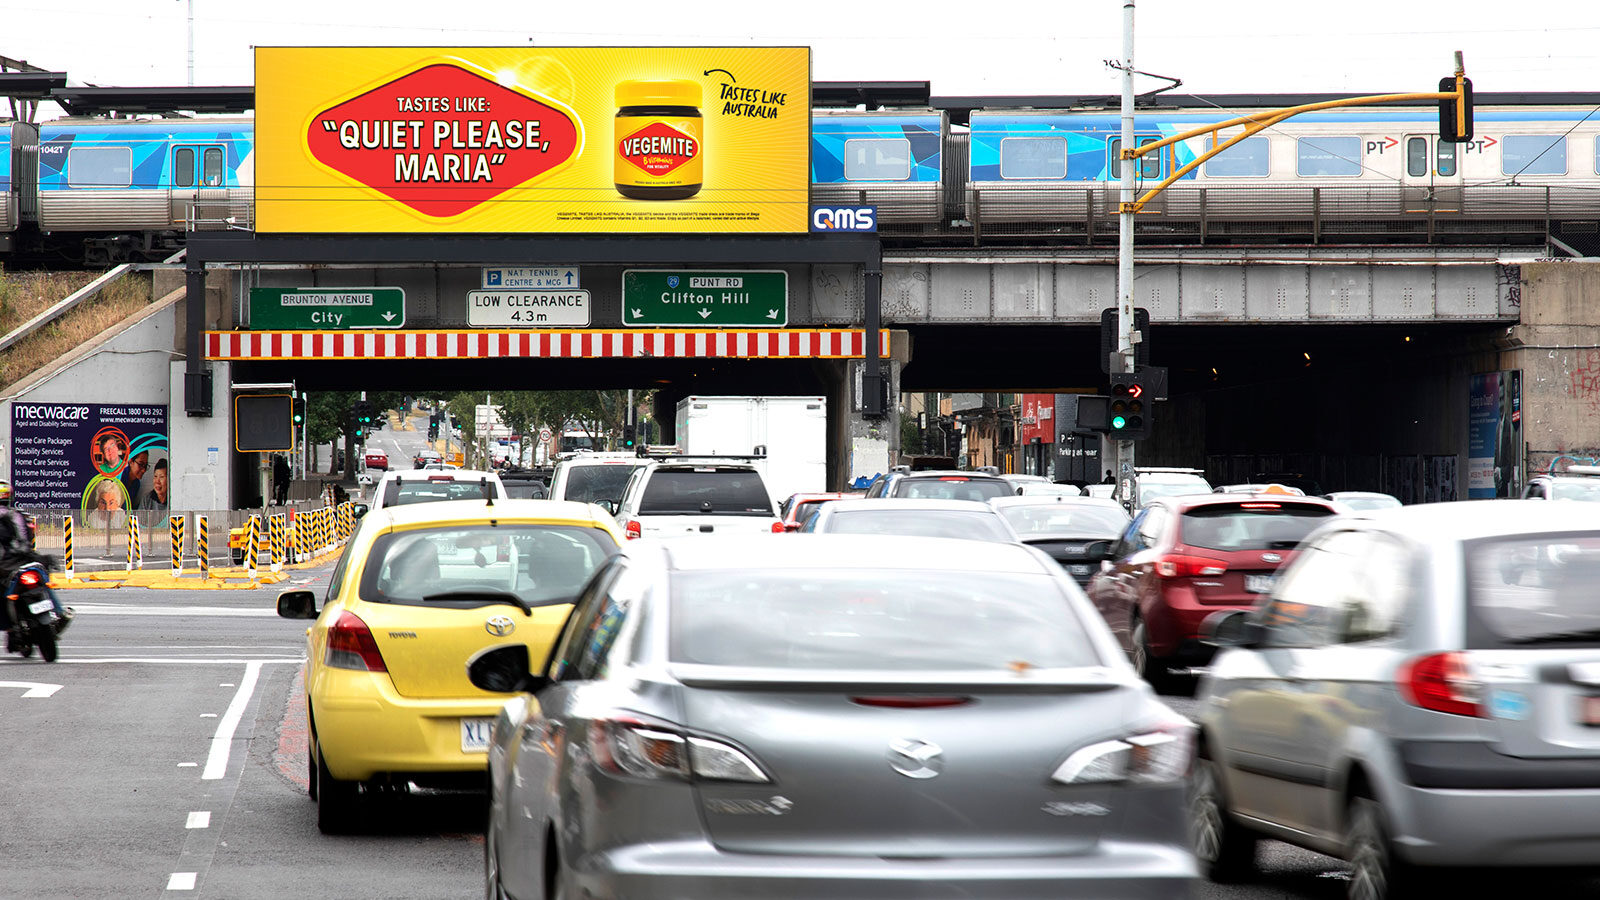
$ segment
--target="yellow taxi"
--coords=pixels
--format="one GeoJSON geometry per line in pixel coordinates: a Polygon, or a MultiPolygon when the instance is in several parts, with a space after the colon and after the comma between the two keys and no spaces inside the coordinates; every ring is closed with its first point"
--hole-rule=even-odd
{"type": "Polygon", "coordinates": [[[277,614],[288,619],[316,619],[308,631],[307,688],[309,792],[317,802],[319,828],[326,833],[348,832],[362,826],[365,795],[376,791],[409,787],[481,787],[484,783],[489,738],[495,715],[512,695],[485,692],[468,682],[466,663],[484,650],[513,643],[526,644],[531,659],[544,659],[580,590],[604,561],[616,553],[622,537],[613,519],[598,506],[573,502],[504,499],[443,501],[390,507],[367,513],[333,571],[320,614],[311,590],[291,590],[278,595],[277,614]]]}

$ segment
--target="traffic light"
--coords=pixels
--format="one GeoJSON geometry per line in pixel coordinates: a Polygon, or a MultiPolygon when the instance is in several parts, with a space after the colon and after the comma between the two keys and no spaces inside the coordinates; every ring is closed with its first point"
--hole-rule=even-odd
{"type": "Polygon", "coordinates": [[[1112,373],[1105,431],[1109,438],[1116,440],[1136,440],[1148,437],[1151,423],[1152,400],[1142,373],[1112,373]]]}
{"type": "Polygon", "coordinates": [[[306,419],[307,402],[305,398],[295,398],[293,402],[293,424],[298,427],[304,424],[306,419]]]}
{"type": "MultiPolygon", "coordinates": [[[[1461,109],[1462,115],[1458,117],[1457,101],[1452,98],[1439,100],[1439,140],[1451,142],[1467,142],[1473,138],[1473,95],[1471,80],[1462,76],[1461,80],[1464,102],[1461,109]]],[[[1456,76],[1450,76],[1439,80],[1439,92],[1456,92],[1456,76]]]]}
{"type": "Polygon", "coordinates": [[[625,450],[633,450],[636,446],[636,427],[632,424],[623,426],[622,447],[625,450]]]}
{"type": "Polygon", "coordinates": [[[366,400],[360,400],[355,403],[353,410],[353,418],[356,425],[364,428],[371,425],[374,419],[375,412],[373,404],[366,400]]]}

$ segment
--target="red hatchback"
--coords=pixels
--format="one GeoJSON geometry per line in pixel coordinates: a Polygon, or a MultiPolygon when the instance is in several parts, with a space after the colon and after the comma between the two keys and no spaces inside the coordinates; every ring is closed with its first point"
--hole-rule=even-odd
{"type": "Polygon", "coordinates": [[[1205,665],[1216,651],[1198,641],[1200,621],[1218,610],[1253,608],[1272,588],[1277,570],[1291,560],[1301,539],[1337,510],[1330,501],[1281,493],[1204,495],[1163,498],[1140,512],[1110,549],[1107,559],[1087,586],[1088,593],[1143,676],[1158,688],[1167,686],[1171,667],[1205,665]]]}
{"type": "Polygon", "coordinates": [[[782,519],[785,532],[799,532],[808,520],[813,517],[823,504],[838,499],[855,499],[864,496],[859,492],[827,492],[825,493],[796,493],[786,500],[781,507],[782,519]]]}

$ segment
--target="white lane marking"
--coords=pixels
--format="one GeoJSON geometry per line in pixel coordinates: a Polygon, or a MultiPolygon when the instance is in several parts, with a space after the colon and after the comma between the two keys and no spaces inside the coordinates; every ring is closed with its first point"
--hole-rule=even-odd
{"type": "Polygon", "coordinates": [[[218,714],[214,713],[203,713],[199,715],[202,718],[217,718],[218,714]]]}
{"type": "Polygon", "coordinates": [[[177,890],[195,890],[198,872],[178,872],[170,875],[166,890],[172,891],[177,890]]]}
{"type": "Polygon", "coordinates": [[[198,763],[192,762],[183,762],[178,764],[178,767],[198,767],[198,763]]]}
{"type": "Polygon", "coordinates": [[[62,685],[42,683],[15,681],[0,681],[0,687],[24,688],[21,698],[48,698],[61,689],[62,685]]]}
{"type": "Polygon", "coordinates": [[[153,607],[147,606],[104,604],[73,604],[75,615],[108,615],[142,617],[204,616],[209,617],[252,617],[273,618],[277,617],[276,609],[189,606],[153,607]]]}
{"type": "Polygon", "coordinates": [[[193,811],[188,814],[185,827],[187,829],[203,829],[209,827],[211,813],[208,811],[193,811]]]}
{"type": "Polygon", "coordinates": [[[218,687],[233,687],[236,685],[233,683],[220,683],[218,687]]]}
{"type": "Polygon", "coordinates": [[[219,780],[224,776],[231,747],[232,738],[258,679],[262,664],[257,660],[246,664],[245,674],[234,697],[219,724],[202,776],[202,780],[219,780]]]}

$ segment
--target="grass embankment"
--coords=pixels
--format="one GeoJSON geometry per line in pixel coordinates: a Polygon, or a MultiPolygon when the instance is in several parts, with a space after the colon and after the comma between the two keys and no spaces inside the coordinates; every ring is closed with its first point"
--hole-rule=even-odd
{"type": "MultiPolygon", "coordinates": [[[[130,274],[0,353],[0,388],[10,387],[54,360],[87,343],[150,303],[150,279],[146,274],[130,274]]],[[[0,272],[0,336],[5,335],[98,277],[98,272],[0,272]]]]}

